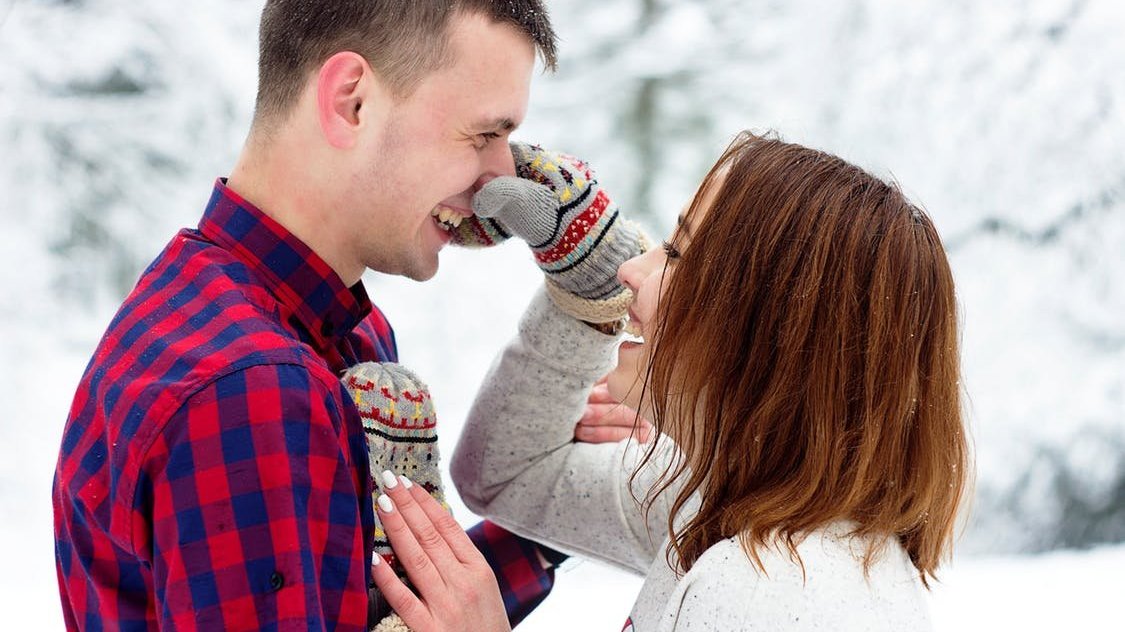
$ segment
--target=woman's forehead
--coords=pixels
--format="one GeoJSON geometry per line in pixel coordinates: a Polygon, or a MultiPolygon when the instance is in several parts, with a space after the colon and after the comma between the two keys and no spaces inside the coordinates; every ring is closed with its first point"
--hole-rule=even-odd
{"type": "Polygon", "coordinates": [[[683,233],[689,240],[704,217],[709,211],[725,181],[730,168],[729,163],[721,166],[715,170],[710,179],[703,182],[692,200],[685,204],[677,219],[677,232],[683,233]]]}

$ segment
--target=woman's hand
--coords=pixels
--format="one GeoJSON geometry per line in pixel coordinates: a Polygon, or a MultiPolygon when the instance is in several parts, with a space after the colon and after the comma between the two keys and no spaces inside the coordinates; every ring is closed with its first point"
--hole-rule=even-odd
{"type": "Polygon", "coordinates": [[[633,437],[643,444],[653,436],[653,427],[650,421],[638,416],[635,410],[615,400],[609,393],[604,376],[594,386],[588,399],[586,410],[574,428],[574,437],[576,441],[590,443],[613,443],[633,437]]]}
{"type": "Polygon", "coordinates": [[[413,632],[479,631],[487,632],[511,630],[495,576],[481,554],[452,516],[423,489],[402,476],[394,486],[383,485],[385,493],[377,501],[377,512],[394,552],[417,591],[416,596],[378,556],[373,561],[372,573],[376,585],[386,600],[413,632]]]}

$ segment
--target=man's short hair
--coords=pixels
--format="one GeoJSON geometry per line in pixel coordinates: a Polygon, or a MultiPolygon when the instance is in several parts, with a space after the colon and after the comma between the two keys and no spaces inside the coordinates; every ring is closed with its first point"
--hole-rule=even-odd
{"type": "Polygon", "coordinates": [[[336,52],[352,51],[362,55],[388,85],[397,97],[407,97],[427,74],[450,62],[448,47],[449,22],[454,14],[481,14],[498,23],[510,24],[524,33],[535,46],[547,69],[554,70],[557,62],[556,37],[542,0],[267,0],[262,13],[259,38],[259,84],[256,105],[256,120],[284,117],[296,102],[308,74],[336,52]]]}

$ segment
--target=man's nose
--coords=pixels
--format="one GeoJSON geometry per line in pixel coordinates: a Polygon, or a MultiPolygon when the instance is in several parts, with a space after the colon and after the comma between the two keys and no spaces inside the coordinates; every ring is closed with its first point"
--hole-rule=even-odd
{"type": "Polygon", "coordinates": [[[482,160],[482,174],[474,184],[474,190],[478,190],[494,178],[501,176],[516,176],[514,158],[507,141],[498,139],[491,142],[485,151],[482,160]]]}

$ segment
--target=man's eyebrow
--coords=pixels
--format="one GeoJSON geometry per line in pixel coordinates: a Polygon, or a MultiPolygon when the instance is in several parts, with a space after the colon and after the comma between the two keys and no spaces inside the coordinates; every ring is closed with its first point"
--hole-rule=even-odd
{"type": "Polygon", "coordinates": [[[510,132],[517,128],[518,124],[508,117],[500,117],[494,119],[479,121],[474,127],[479,130],[485,131],[510,132]]]}

